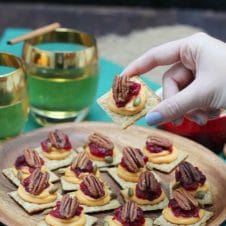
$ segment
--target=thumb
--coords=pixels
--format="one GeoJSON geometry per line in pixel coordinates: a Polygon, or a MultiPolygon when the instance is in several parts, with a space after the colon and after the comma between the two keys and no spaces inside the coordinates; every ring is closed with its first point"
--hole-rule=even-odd
{"type": "Polygon", "coordinates": [[[174,120],[184,116],[187,112],[191,110],[196,108],[201,107],[202,104],[204,100],[201,96],[200,87],[194,82],[187,86],[186,88],[167,99],[164,100],[148,113],[145,118],[147,123],[150,125],[153,125],[160,124],[165,122],[174,120]]]}

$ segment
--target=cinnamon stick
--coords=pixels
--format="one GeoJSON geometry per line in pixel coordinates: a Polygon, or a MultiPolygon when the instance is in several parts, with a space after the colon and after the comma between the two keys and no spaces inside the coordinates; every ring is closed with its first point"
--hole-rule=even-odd
{"type": "Polygon", "coordinates": [[[48,33],[60,27],[60,23],[56,22],[42,27],[41,27],[30,32],[16,38],[12,39],[8,41],[7,40],[7,44],[8,44],[12,45],[20,42],[23,41],[30,39],[43,34],[48,33]]]}

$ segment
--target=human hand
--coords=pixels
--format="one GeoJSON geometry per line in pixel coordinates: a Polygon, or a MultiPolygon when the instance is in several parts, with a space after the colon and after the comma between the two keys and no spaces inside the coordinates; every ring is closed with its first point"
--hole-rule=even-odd
{"type": "Polygon", "coordinates": [[[158,66],[167,65],[173,65],[163,74],[163,96],[164,100],[146,115],[146,120],[149,125],[153,125],[163,123],[169,121],[173,121],[175,125],[182,124],[184,115],[192,120],[201,125],[206,124],[207,120],[219,116],[221,108],[226,108],[226,44],[204,33],[197,33],[189,37],[171,42],[152,48],[126,67],[122,74],[130,77],[142,74],[158,66]]]}

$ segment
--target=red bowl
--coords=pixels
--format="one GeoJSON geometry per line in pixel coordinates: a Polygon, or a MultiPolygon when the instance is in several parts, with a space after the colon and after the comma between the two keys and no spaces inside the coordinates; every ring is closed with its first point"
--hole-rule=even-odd
{"type": "Polygon", "coordinates": [[[218,152],[222,150],[224,143],[226,143],[226,115],[224,112],[224,114],[217,118],[212,120],[209,120],[207,124],[203,126],[201,126],[190,120],[186,118],[184,119],[183,123],[179,126],[174,126],[171,122],[163,124],[164,125],[158,126],[162,129],[181,135],[187,137],[200,143],[211,149],[216,152],[218,152]]]}

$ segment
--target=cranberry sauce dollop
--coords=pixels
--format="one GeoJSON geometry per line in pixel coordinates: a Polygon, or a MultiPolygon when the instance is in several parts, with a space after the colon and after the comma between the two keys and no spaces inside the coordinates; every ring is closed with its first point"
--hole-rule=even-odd
{"type": "Polygon", "coordinates": [[[82,169],[77,167],[74,169],[71,168],[73,167],[70,168],[72,172],[73,171],[77,177],[80,177],[78,176],[82,173],[92,173],[93,171],[93,162],[90,160],[89,159],[87,166],[86,164],[86,168],[82,169]]]}
{"type": "Polygon", "coordinates": [[[101,147],[93,143],[89,143],[88,146],[90,150],[90,153],[95,156],[102,158],[105,158],[107,156],[113,156],[113,150],[107,149],[103,147],[101,147]]]}
{"type": "MultiPolygon", "coordinates": [[[[48,152],[50,151],[51,147],[57,148],[56,145],[52,144],[49,139],[48,137],[46,140],[45,138],[45,140],[41,142],[41,146],[43,151],[48,152]]],[[[73,148],[72,147],[71,143],[67,135],[65,135],[65,144],[63,148],[65,150],[69,151],[73,148]]]]}
{"type": "Polygon", "coordinates": [[[145,220],[143,212],[140,207],[139,209],[138,207],[137,219],[135,221],[131,222],[129,220],[125,221],[123,221],[121,216],[122,212],[122,208],[124,207],[120,207],[116,209],[115,209],[114,213],[113,220],[117,220],[118,221],[124,226],[142,226],[145,222],[145,220]]]}
{"type": "Polygon", "coordinates": [[[200,186],[204,185],[205,181],[206,181],[206,177],[198,168],[193,166],[189,163],[188,162],[185,162],[181,163],[177,169],[176,168],[175,175],[176,181],[180,182],[180,185],[186,190],[190,191],[194,191],[200,186]],[[183,163],[183,168],[181,167],[182,165],[183,163]],[[183,175],[182,173],[183,170],[183,175]]]}
{"type": "Polygon", "coordinates": [[[160,184],[155,188],[155,191],[148,191],[150,190],[145,191],[141,191],[137,185],[136,186],[136,191],[135,189],[136,195],[137,197],[141,199],[145,199],[151,201],[152,201],[158,198],[162,194],[162,190],[160,184]]]}
{"type": "Polygon", "coordinates": [[[139,93],[141,89],[141,84],[134,82],[133,81],[129,88],[129,92],[127,97],[125,101],[118,101],[117,100],[116,105],[119,109],[121,107],[125,107],[126,104],[131,100],[133,96],[137,96],[139,93]]]}
{"type": "Polygon", "coordinates": [[[173,214],[177,217],[183,217],[187,218],[194,217],[199,217],[199,208],[197,207],[192,208],[192,210],[184,210],[181,208],[180,207],[175,199],[171,199],[169,202],[168,207],[172,210],[173,214]]]}
{"type": "MultiPolygon", "coordinates": [[[[17,158],[14,164],[14,165],[17,170],[21,170],[23,167],[27,167],[29,168],[29,172],[31,173],[36,169],[34,168],[29,166],[26,161],[24,155],[22,155],[18,157],[17,158]]],[[[41,159],[41,164],[44,165],[44,161],[45,160],[41,159]]]]}
{"type": "MultiPolygon", "coordinates": [[[[56,206],[52,209],[54,210],[51,210],[49,214],[53,216],[54,217],[62,219],[66,219],[64,218],[60,215],[60,211],[61,201],[57,201],[56,206]]],[[[73,216],[80,216],[82,212],[83,208],[84,207],[79,206],[76,211],[75,215],[73,216]]]]}

